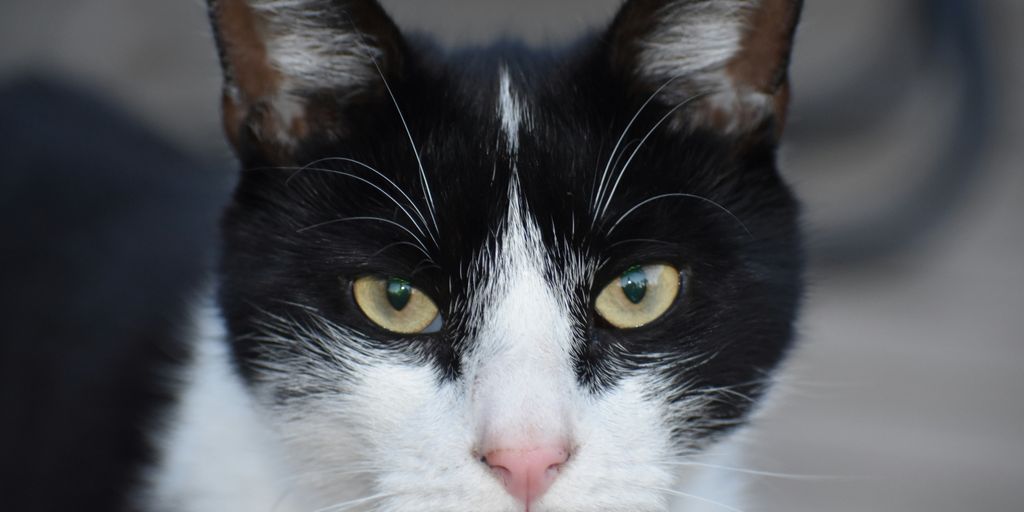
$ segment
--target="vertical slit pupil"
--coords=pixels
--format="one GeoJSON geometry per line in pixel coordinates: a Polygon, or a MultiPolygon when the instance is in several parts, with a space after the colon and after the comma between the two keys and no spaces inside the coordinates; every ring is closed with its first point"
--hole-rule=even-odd
{"type": "Polygon", "coordinates": [[[628,300],[634,304],[639,304],[643,299],[646,293],[647,284],[647,278],[645,273],[642,268],[638,266],[634,266],[625,271],[620,278],[620,284],[624,294],[628,300]]]}
{"type": "Polygon", "coordinates": [[[388,278],[386,285],[386,293],[388,301],[394,309],[400,311],[406,307],[410,301],[412,290],[411,284],[407,281],[397,278],[388,278]]]}

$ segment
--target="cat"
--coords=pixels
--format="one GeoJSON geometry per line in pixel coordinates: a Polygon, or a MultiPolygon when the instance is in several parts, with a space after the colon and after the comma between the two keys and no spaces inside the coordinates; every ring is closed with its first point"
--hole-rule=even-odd
{"type": "Polygon", "coordinates": [[[224,128],[241,164],[240,180],[222,220],[223,247],[216,287],[198,322],[190,368],[177,376],[183,397],[159,422],[159,453],[137,507],[151,511],[531,511],[730,511],[744,506],[739,475],[727,467],[741,451],[736,437],[761,402],[793,341],[802,288],[803,257],[797,202],[780,176],[775,158],[789,97],[787,67],[802,4],[799,0],[627,0],[606,29],[563,48],[535,50],[510,42],[446,53],[422,38],[407,37],[373,0],[209,0],[209,10],[225,78],[222,101],[224,128]]]}

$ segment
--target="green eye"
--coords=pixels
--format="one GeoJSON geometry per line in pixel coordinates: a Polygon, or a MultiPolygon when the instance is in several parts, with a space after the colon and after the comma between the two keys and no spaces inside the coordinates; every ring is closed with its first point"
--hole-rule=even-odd
{"type": "Polygon", "coordinates": [[[613,326],[624,329],[640,327],[655,320],[664,314],[676,299],[680,286],[680,272],[670,265],[659,264],[653,265],[630,267],[617,279],[606,285],[597,298],[595,304],[596,312],[613,326]]]}
{"type": "Polygon", "coordinates": [[[409,282],[396,278],[389,278],[387,281],[386,290],[387,298],[389,302],[395,310],[400,311],[408,305],[412,294],[412,287],[409,282]]]}
{"type": "Polygon", "coordinates": [[[627,270],[620,278],[620,283],[623,293],[629,301],[635,304],[639,304],[643,299],[646,294],[647,282],[646,274],[640,266],[634,266],[627,270]]]}
{"type": "Polygon", "coordinates": [[[403,334],[412,334],[439,331],[441,326],[441,318],[437,306],[428,296],[405,280],[398,278],[379,278],[372,275],[355,280],[352,290],[355,301],[366,317],[381,327],[390,331],[403,334]]]}

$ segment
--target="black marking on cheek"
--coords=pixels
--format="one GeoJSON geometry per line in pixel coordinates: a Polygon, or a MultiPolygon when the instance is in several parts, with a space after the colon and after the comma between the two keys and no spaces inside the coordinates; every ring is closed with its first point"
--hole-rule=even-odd
{"type": "MultiPolygon", "coordinates": [[[[799,288],[799,245],[795,205],[774,170],[774,147],[754,148],[714,133],[655,133],[629,167],[603,219],[591,219],[593,187],[611,156],[597,151],[614,147],[623,120],[628,120],[640,105],[605,70],[603,53],[591,63],[537,69],[523,74],[540,83],[522,90],[534,106],[531,130],[522,130],[517,168],[522,194],[552,256],[552,268],[565,269],[582,259],[606,261],[608,271],[646,262],[666,261],[693,270],[693,279],[684,281],[693,305],[667,313],[664,321],[628,332],[612,328],[592,312],[592,295],[619,275],[596,274],[593,282],[566,283],[565,273],[552,279],[574,290],[573,364],[581,387],[597,393],[610,389],[630,373],[664,370],[672,389],[684,388],[697,378],[708,388],[734,386],[771,370],[788,347],[799,288]],[[662,191],[702,196],[733,211],[755,236],[738,228],[734,220],[706,202],[683,196],[638,205],[662,191]],[[672,363],[703,354],[722,354],[696,374],[692,364],[672,363]],[[632,210],[610,238],[606,230],[632,210]]],[[[394,343],[369,338],[361,348],[435,367],[440,381],[454,381],[463,375],[463,358],[475,337],[459,297],[475,286],[461,262],[475,261],[480,251],[494,255],[494,236],[507,215],[508,158],[489,149],[501,134],[493,115],[493,68],[464,73],[461,64],[457,76],[442,68],[427,73],[411,67],[406,79],[392,83],[420,150],[427,180],[435,193],[438,243],[421,251],[405,232],[386,222],[338,222],[302,232],[306,227],[334,219],[375,217],[405,223],[413,234],[418,230],[376,189],[333,170],[369,179],[393,194],[389,184],[368,170],[334,161],[316,165],[333,172],[282,173],[256,170],[268,163],[250,161],[224,223],[225,239],[221,301],[232,334],[252,332],[260,311],[282,312],[280,298],[315,308],[338,325],[370,329],[348,296],[340,297],[336,284],[338,274],[412,275],[446,313],[441,333],[405,338],[394,343]],[[426,251],[433,266],[421,266],[426,251]]],[[[323,138],[307,144],[298,162],[317,162],[325,156],[349,155],[374,167],[407,192],[431,224],[431,213],[418,195],[421,185],[418,161],[408,149],[408,135],[387,101],[355,107],[345,114],[348,124],[358,128],[342,140],[323,138]]],[[[242,369],[272,362],[257,343],[235,337],[234,349],[242,369]]],[[[725,424],[747,410],[740,404],[697,412],[725,424]]],[[[638,118],[636,131],[653,125],[661,113],[651,111],[638,118]]],[[[292,350],[315,353],[315,347],[296,346],[292,350]]],[[[690,427],[680,419],[680,433],[690,427]]]]}
{"type": "Polygon", "coordinates": [[[606,391],[612,388],[624,374],[625,367],[614,362],[622,358],[622,354],[617,353],[616,346],[607,339],[607,333],[592,325],[587,331],[587,335],[582,342],[577,343],[573,355],[577,379],[581,386],[596,394],[606,391]]]}
{"type": "Polygon", "coordinates": [[[676,397],[674,402],[695,397],[711,397],[698,408],[690,410],[671,419],[673,439],[677,445],[686,449],[700,450],[748,423],[748,415],[753,407],[767,390],[767,384],[752,382],[729,386],[727,392],[716,392],[716,385],[708,383],[693,386],[690,392],[676,397]]]}
{"type": "MultiPolygon", "coordinates": [[[[461,379],[464,374],[463,363],[470,346],[470,340],[474,339],[475,332],[468,323],[467,312],[450,308],[447,313],[445,325],[437,338],[437,345],[430,349],[430,361],[438,371],[440,383],[450,383],[461,379]]],[[[457,303],[464,303],[464,298],[457,303]]]]}
{"type": "Polygon", "coordinates": [[[599,382],[594,373],[601,360],[600,344],[591,330],[582,342],[578,344],[573,356],[575,363],[575,369],[577,377],[580,383],[592,391],[596,391],[595,384],[599,382]]]}
{"type": "Polygon", "coordinates": [[[451,341],[449,334],[432,337],[424,342],[423,346],[419,347],[422,355],[421,359],[424,364],[430,364],[437,369],[438,378],[440,382],[452,382],[458,380],[462,374],[462,356],[455,342],[451,341]]]}

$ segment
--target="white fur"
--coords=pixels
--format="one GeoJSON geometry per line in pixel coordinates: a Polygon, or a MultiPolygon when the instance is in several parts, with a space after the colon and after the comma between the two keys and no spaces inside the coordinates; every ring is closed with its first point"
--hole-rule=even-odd
{"type": "Polygon", "coordinates": [[[248,0],[249,4],[258,15],[267,22],[265,40],[271,64],[288,79],[287,89],[296,92],[305,92],[328,88],[345,88],[363,84],[377,76],[374,60],[380,58],[380,50],[365,36],[354,30],[344,30],[325,24],[325,17],[330,16],[338,17],[337,9],[332,3],[321,0],[248,0]]]}
{"type": "MultiPolygon", "coordinates": [[[[266,134],[285,144],[295,144],[291,134],[285,129],[306,115],[306,93],[325,90],[355,90],[379,77],[377,62],[383,54],[369,36],[364,35],[352,28],[343,29],[326,22],[328,17],[344,19],[333,3],[326,0],[246,0],[248,4],[262,23],[259,29],[267,52],[268,64],[279,73],[282,81],[272,98],[257,98],[269,102],[280,121],[276,132],[266,134]]],[[[227,90],[238,103],[241,99],[239,90],[232,86],[227,90]]]]}
{"type": "MultiPolygon", "coordinates": [[[[476,336],[463,363],[464,377],[441,385],[434,368],[366,349],[360,333],[324,322],[310,327],[277,317],[268,318],[269,335],[256,341],[272,346],[297,345],[323,351],[307,358],[294,353],[277,361],[282,371],[268,371],[248,393],[230,367],[226,347],[215,318],[208,318],[181,407],[172,417],[161,467],[154,475],[155,488],[145,497],[152,510],[196,512],[335,510],[494,512],[522,510],[478,458],[484,443],[530,443],[539,440],[567,440],[574,454],[546,495],[529,510],[558,512],[604,510],[711,512],[708,501],[672,495],[680,475],[699,488],[683,491],[717,501],[706,470],[665,464],[674,459],[663,400],[666,384],[651,376],[626,377],[614,389],[596,396],[577,385],[569,353],[574,334],[564,284],[548,282],[544,277],[550,264],[540,243],[539,230],[525,212],[516,177],[509,186],[511,205],[496,253],[484,254],[473,268],[481,285],[471,305],[476,336]],[[284,403],[273,399],[273,390],[307,391],[284,403]]],[[[569,274],[586,275],[585,268],[569,274]]]]}
{"type": "Polygon", "coordinates": [[[141,509],[171,512],[240,512],[270,510],[268,504],[277,504],[274,510],[281,512],[304,510],[294,496],[288,496],[283,485],[289,473],[274,438],[252,406],[252,399],[231,368],[221,320],[211,307],[203,307],[197,317],[197,331],[192,364],[184,374],[178,377],[183,389],[179,404],[166,420],[166,426],[160,429],[161,460],[151,476],[152,486],[139,499],[141,509]]]}
{"type": "MultiPolygon", "coordinates": [[[[642,73],[667,79],[680,76],[692,77],[709,73],[713,74],[719,70],[739,51],[743,32],[743,12],[756,6],[757,0],[722,0],[713,2],[675,1],[662,8],[657,26],[643,41],[640,65],[642,73]]],[[[708,80],[714,81],[718,77],[706,76],[708,80]]]]}
{"type": "MultiPolygon", "coordinates": [[[[529,129],[530,111],[505,67],[499,70],[495,113],[513,171],[508,190],[509,207],[495,243],[481,247],[477,259],[459,269],[475,285],[464,307],[471,332],[458,380],[444,380],[432,364],[382,349],[357,328],[332,324],[314,309],[299,306],[295,318],[265,315],[260,335],[247,341],[267,348],[266,368],[246,385],[233,369],[221,319],[210,309],[200,320],[194,362],[180,378],[183,396],[161,430],[161,456],[139,508],[163,512],[336,512],[359,510],[390,512],[523,512],[479,457],[488,448],[565,442],[573,453],[546,494],[529,509],[534,512],[727,512],[739,508],[738,474],[712,466],[735,466],[735,447],[727,443],[699,456],[682,458],[671,434],[681,417],[697,417],[708,396],[693,398],[653,372],[627,375],[599,394],[579,385],[571,354],[584,329],[574,323],[576,304],[567,290],[593,285],[594,265],[563,247],[558,270],[522,195],[516,164],[522,131],[529,129]]],[[[272,65],[288,78],[275,105],[284,117],[301,115],[301,94],[314,88],[358,86],[378,74],[372,63],[378,50],[356,33],[329,28],[322,20],[328,4],[325,0],[250,0],[249,4],[267,21],[267,46],[272,65]]],[[[644,42],[639,71],[660,82],[682,76],[688,84],[720,91],[709,100],[722,109],[761,100],[733,86],[722,69],[739,48],[744,10],[756,4],[753,0],[725,0],[717,2],[675,2],[666,7],[661,26],[644,42]]]]}
{"type": "Polygon", "coordinates": [[[506,147],[510,155],[514,158],[518,151],[519,143],[519,131],[521,126],[528,118],[528,114],[522,101],[513,89],[508,69],[502,66],[499,71],[499,90],[497,104],[500,123],[505,139],[506,147]]]}
{"type": "MultiPolygon", "coordinates": [[[[568,381],[560,393],[523,381],[535,361],[546,361],[556,367],[542,382],[566,378],[558,366],[560,348],[524,362],[522,371],[499,367],[482,379],[509,384],[503,391],[482,383],[482,393],[459,385],[437,386],[437,377],[430,368],[377,360],[357,360],[360,375],[345,394],[327,395],[281,408],[255,402],[231,369],[219,319],[207,317],[181,403],[164,433],[163,458],[152,476],[153,488],[140,499],[143,510],[203,512],[281,512],[329,510],[331,505],[384,495],[347,510],[429,511],[520,511],[482,464],[477,461],[473,450],[481,437],[479,425],[502,420],[504,431],[528,425],[511,405],[548,394],[564,398],[527,403],[520,412],[534,412],[541,408],[565,413],[542,416],[571,431],[577,449],[572,462],[533,511],[599,511],[610,510],[700,512],[729,511],[708,501],[669,494],[657,489],[674,489],[675,473],[691,484],[680,491],[737,508],[736,475],[726,471],[658,465],[671,451],[661,409],[652,399],[652,383],[640,378],[628,379],[601,398],[588,397],[568,381]],[[503,400],[489,409],[481,400],[503,400]]],[[[489,351],[520,350],[516,339],[501,347],[492,342],[489,351]]],[[[720,453],[695,460],[730,466],[720,453]]],[[[295,375],[299,382],[311,376],[295,375]]],[[[546,315],[556,325],[563,322],[546,315]]]]}
{"type": "MultiPolygon", "coordinates": [[[[704,102],[712,107],[708,113],[717,111],[730,114],[728,124],[722,127],[725,131],[735,130],[748,121],[741,113],[754,113],[761,116],[771,115],[773,102],[768,94],[737,83],[726,73],[726,66],[740,51],[748,17],[758,6],[760,0],[719,0],[715,1],[672,1],[659,12],[657,26],[642,39],[638,65],[638,72],[656,86],[673,80],[678,85],[664,89],[662,96],[666,102],[673,105],[686,101],[695,94],[708,94],[704,102]]],[[[691,122],[702,123],[708,119],[693,118],[691,122]]],[[[691,116],[700,114],[694,111],[691,116]]]]}
{"type": "MultiPolygon", "coordinates": [[[[168,420],[162,461],[153,475],[153,487],[142,500],[148,510],[194,512],[272,512],[372,510],[395,512],[519,512],[523,511],[478,457],[488,444],[526,444],[542,441],[566,441],[574,452],[547,493],[529,509],[536,512],[648,511],[721,512],[736,506],[734,489],[719,486],[719,481],[736,482],[736,475],[700,467],[678,466],[668,424],[675,411],[666,410],[663,397],[678,391],[651,374],[623,378],[612,390],[596,395],[578,385],[569,356],[574,337],[567,283],[552,283],[545,279],[551,264],[541,243],[539,229],[529,216],[515,175],[509,187],[510,203],[502,235],[493,252],[484,252],[470,271],[480,287],[469,303],[475,334],[459,380],[442,384],[433,366],[374,351],[359,332],[321,320],[311,324],[273,316],[265,319],[265,335],[250,342],[309,351],[285,351],[251,389],[232,371],[219,317],[206,315],[194,363],[186,375],[183,401],[168,420]],[[282,402],[273,398],[282,389],[294,398],[282,402]],[[725,508],[711,503],[733,503],[725,508]]],[[[590,273],[584,264],[564,274],[580,280],[590,273]]],[[[677,408],[700,407],[698,400],[677,403],[677,408]]]]}
{"type": "MultiPolygon", "coordinates": [[[[486,254],[474,270],[482,273],[479,294],[471,299],[476,336],[463,363],[464,377],[457,382],[440,385],[432,367],[366,357],[343,394],[318,396],[274,415],[282,419],[291,453],[298,454],[306,470],[344,468],[378,472],[361,481],[345,474],[319,482],[325,506],[366,496],[382,496],[371,503],[387,511],[521,511],[479,458],[481,447],[486,442],[527,443],[542,439],[569,439],[575,448],[574,456],[547,494],[531,511],[664,510],[667,500],[663,489],[673,486],[673,470],[658,463],[672,451],[663,409],[651,395],[652,383],[642,378],[627,379],[614,390],[598,398],[579,388],[573,373],[569,351],[573,336],[563,290],[543,278],[548,263],[541,247],[537,228],[525,215],[515,178],[510,188],[511,204],[502,238],[494,254],[486,254]]],[[[324,344],[352,345],[354,340],[329,339],[324,344]]]]}
{"type": "MultiPolygon", "coordinates": [[[[221,320],[209,312],[202,318],[193,366],[183,377],[183,401],[168,419],[162,457],[143,503],[148,510],[194,512],[272,512],[374,510],[393,512],[522,512],[521,508],[479,458],[486,449],[566,442],[573,454],[547,493],[529,509],[534,512],[661,511],[686,512],[727,512],[738,507],[736,486],[737,475],[703,466],[680,465],[669,424],[700,410],[704,399],[680,399],[667,408],[664,398],[685,392],[653,374],[625,376],[612,389],[596,394],[579,386],[570,353],[582,330],[573,321],[574,302],[567,291],[592,282],[594,267],[579,257],[557,271],[522,195],[515,161],[519,132],[529,115],[506,70],[500,70],[497,112],[513,169],[508,191],[509,207],[496,244],[486,246],[466,271],[475,288],[466,305],[472,334],[458,381],[443,381],[431,364],[376,350],[363,332],[329,323],[313,309],[298,308],[308,321],[266,315],[260,336],[250,340],[277,354],[250,387],[232,370],[221,320]]],[[[729,466],[725,450],[692,461],[729,466]]]]}
{"type": "Polygon", "coordinates": [[[743,433],[734,433],[729,438],[700,455],[686,458],[696,464],[690,468],[684,466],[679,479],[687,483],[678,489],[678,494],[670,495],[668,511],[673,512],[733,512],[747,510],[745,488],[748,480],[734,469],[744,467],[741,453],[743,446],[743,433]]]}

